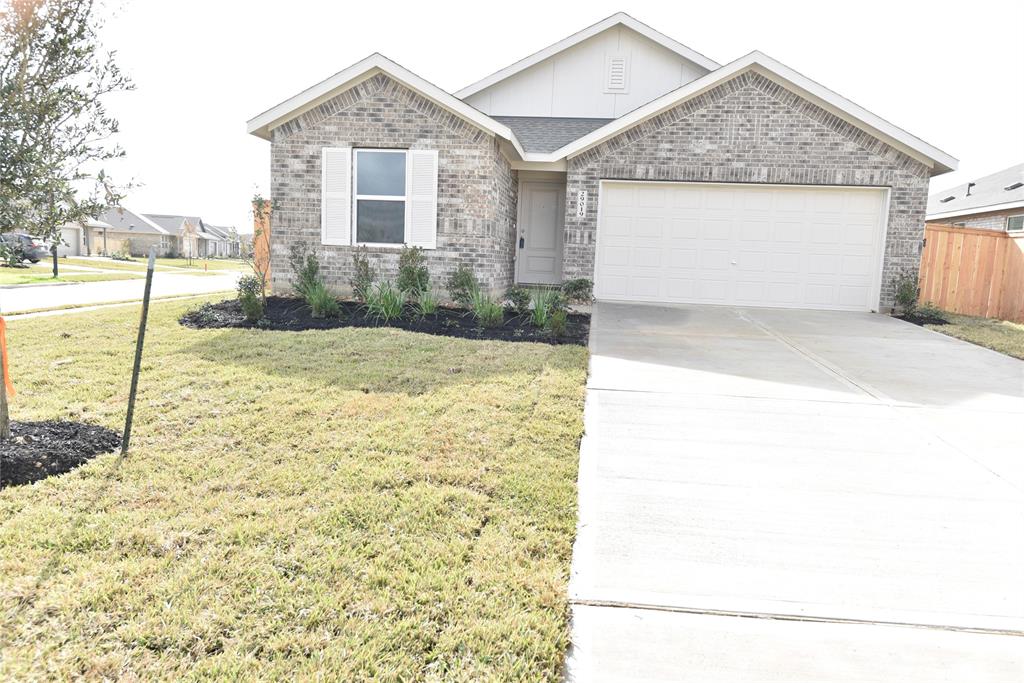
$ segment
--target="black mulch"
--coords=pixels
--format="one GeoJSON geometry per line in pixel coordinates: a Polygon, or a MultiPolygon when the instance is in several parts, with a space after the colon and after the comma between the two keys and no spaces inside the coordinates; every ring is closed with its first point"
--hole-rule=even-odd
{"type": "Polygon", "coordinates": [[[422,317],[409,309],[402,318],[383,323],[367,313],[365,307],[358,302],[340,301],[341,315],[335,318],[312,318],[310,309],[300,298],[272,296],[268,298],[263,319],[254,324],[246,322],[237,299],[231,299],[204,305],[188,312],[180,318],[181,324],[198,329],[225,328],[246,328],[281,331],[324,330],[351,327],[391,327],[434,335],[472,339],[586,345],[589,333],[590,315],[573,313],[568,315],[566,334],[555,338],[548,330],[535,328],[527,318],[506,312],[503,324],[495,328],[484,328],[477,323],[472,314],[463,309],[440,307],[435,314],[422,317]]]}
{"type": "Polygon", "coordinates": [[[897,318],[913,324],[921,326],[928,325],[943,325],[948,324],[949,321],[941,317],[928,315],[908,314],[895,315],[897,318]]]}
{"type": "Polygon", "coordinates": [[[113,451],[119,447],[122,438],[119,434],[105,427],[76,422],[63,421],[18,422],[11,421],[12,439],[0,441],[0,488],[31,483],[50,476],[65,473],[83,464],[97,455],[113,451]]]}

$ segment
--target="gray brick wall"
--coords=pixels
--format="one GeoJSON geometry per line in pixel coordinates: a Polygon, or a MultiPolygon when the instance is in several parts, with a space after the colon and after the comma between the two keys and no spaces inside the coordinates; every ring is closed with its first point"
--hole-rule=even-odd
{"type": "MultiPolygon", "coordinates": [[[[462,263],[472,268],[483,285],[497,292],[510,286],[513,276],[514,232],[517,176],[501,153],[495,138],[381,73],[272,130],[271,167],[271,195],[276,203],[273,218],[271,254],[274,291],[288,290],[292,274],[287,262],[290,245],[301,240],[318,247],[327,284],[340,292],[349,290],[352,248],[320,245],[320,184],[321,148],[329,146],[435,149],[439,152],[437,249],[425,251],[432,282],[440,288],[448,274],[462,263]]],[[[370,255],[380,276],[395,278],[399,249],[373,248],[370,255]]]]}
{"type": "Polygon", "coordinates": [[[1024,212],[1020,208],[1016,210],[950,218],[929,222],[933,223],[963,227],[1000,231],[1005,231],[1007,227],[1007,217],[1011,215],[1019,215],[1024,212]]]}
{"type": "Polygon", "coordinates": [[[564,267],[565,277],[593,277],[599,179],[618,179],[877,186],[891,188],[880,305],[885,308],[893,303],[892,279],[901,269],[918,269],[929,178],[926,166],[758,74],[747,72],[569,160],[568,169],[564,267]],[[589,191],[586,217],[576,218],[576,194],[580,189],[589,191]]]}

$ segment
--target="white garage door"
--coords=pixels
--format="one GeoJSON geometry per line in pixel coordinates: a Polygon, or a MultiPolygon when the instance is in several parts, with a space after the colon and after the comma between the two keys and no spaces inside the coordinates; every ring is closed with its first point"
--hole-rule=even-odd
{"type": "Polygon", "coordinates": [[[725,184],[639,183],[601,181],[594,292],[597,299],[850,310],[873,310],[877,308],[885,227],[886,190],[870,189],[725,184]]]}
{"type": "Polygon", "coordinates": [[[80,252],[81,235],[79,229],[74,227],[65,227],[61,229],[62,243],[58,245],[58,256],[78,256],[80,252]]]}

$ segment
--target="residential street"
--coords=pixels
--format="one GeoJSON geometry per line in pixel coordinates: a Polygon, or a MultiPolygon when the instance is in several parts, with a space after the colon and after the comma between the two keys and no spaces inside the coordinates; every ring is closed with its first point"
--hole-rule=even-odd
{"type": "Polygon", "coordinates": [[[1020,427],[1024,414],[1024,362],[877,314],[690,306],[599,305],[595,306],[591,340],[592,355],[580,468],[580,517],[570,588],[573,616],[570,681],[783,681],[1024,681],[1024,465],[1020,458],[1020,427]]]}
{"type": "MultiPolygon", "coordinates": [[[[145,278],[138,279],[56,285],[23,286],[0,289],[0,314],[10,314],[33,310],[66,306],[78,306],[139,300],[143,297],[145,278]]],[[[154,274],[152,297],[182,296],[232,290],[242,273],[228,273],[213,275],[183,274],[158,271],[154,274]]]]}

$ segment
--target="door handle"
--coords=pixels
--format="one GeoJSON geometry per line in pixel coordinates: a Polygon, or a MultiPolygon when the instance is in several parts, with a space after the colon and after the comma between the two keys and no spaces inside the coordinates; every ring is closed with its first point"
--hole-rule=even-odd
{"type": "Polygon", "coordinates": [[[521,236],[519,239],[519,248],[522,249],[524,248],[525,241],[524,237],[521,236]]]}

